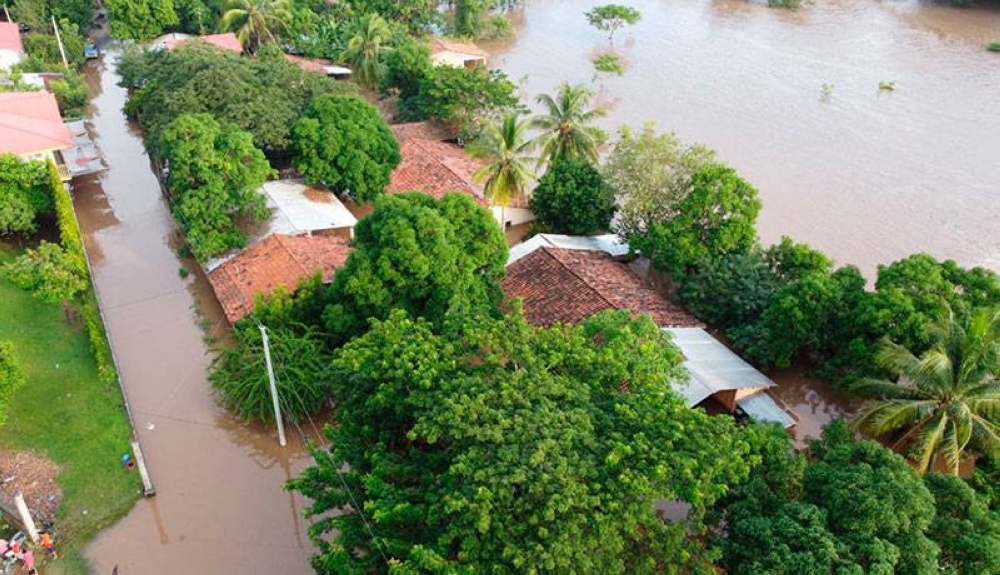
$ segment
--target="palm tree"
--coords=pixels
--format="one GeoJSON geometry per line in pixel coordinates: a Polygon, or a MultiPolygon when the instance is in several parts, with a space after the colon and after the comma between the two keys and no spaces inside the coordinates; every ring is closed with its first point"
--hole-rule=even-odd
{"type": "Polygon", "coordinates": [[[221,29],[235,32],[243,45],[249,52],[255,52],[263,43],[277,43],[276,34],[284,28],[291,17],[291,12],[289,6],[289,0],[226,0],[224,5],[225,9],[220,24],[221,29]]]}
{"type": "Polygon", "coordinates": [[[364,85],[373,88],[378,86],[385,74],[386,70],[385,57],[391,49],[392,32],[387,21],[377,14],[368,14],[358,20],[356,33],[350,38],[341,58],[353,68],[355,78],[364,85]]]}
{"type": "Polygon", "coordinates": [[[539,95],[535,100],[544,107],[547,112],[534,117],[531,122],[531,126],[542,131],[536,140],[542,151],[542,156],[550,165],[560,160],[580,158],[596,163],[598,159],[598,148],[608,136],[602,130],[591,124],[594,120],[604,115],[604,110],[589,108],[593,94],[586,86],[563,83],[559,88],[555,98],[547,94],[539,95]]]}
{"type": "Polygon", "coordinates": [[[538,161],[532,152],[534,144],[525,137],[530,122],[520,120],[520,115],[515,112],[504,117],[500,122],[487,125],[481,136],[470,145],[469,149],[473,156],[486,160],[488,163],[474,174],[473,179],[484,186],[484,193],[487,200],[492,205],[500,205],[502,209],[508,204],[511,198],[527,193],[530,182],[537,177],[531,166],[538,161]]]}
{"type": "Polygon", "coordinates": [[[942,457],[952,473],[957,474],[962,454],[968,451],[991,455],[1000,455],[1000,308],[983,308],[959,317],[949,309],[931,329],[933,346],[919,358],[900,345],[885,341],[877,355],[878,361],[898,378],[896,382],[874,379],[862,381],[853,388],[860,394],[873,398],[861,411],[854,423],[857,429],[878,436],[896,432],[903,432],[891,447],[897,450],[905,450],[913,459],[918,471],[923,474],[930,469],[936,457],[942,457]]]}

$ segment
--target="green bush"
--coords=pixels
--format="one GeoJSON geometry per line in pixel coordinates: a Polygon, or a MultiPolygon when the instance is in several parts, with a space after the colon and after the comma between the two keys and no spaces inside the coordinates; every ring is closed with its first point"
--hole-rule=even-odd
{"type": "Polygon", "coordinates": [[[549,231],[573,235],[583,235],[607,230],[615,211],[615,203],[613,193],[599,172],[587,160],[569,160],[556,162],[540,180],[531,200],[531,208],[543,228],[549,231]]]}
{"type": "Polygon", "coordinates": [[[7,341],[0,341],[0,427],[6,422],[7,412],[11,396],[14,391],[25,383],[25,377],[16,357],[15,352],[14,343],[7,341]]]}
{"type": "Polygon", "coordinates": [[[0,158],[0,236],[11,234],[32,234],[37,228],[36,219],[39,214],[52,212],[53,200],[46,177],[45,164],[39,161],[24,161],[11,154],[2,154],[0,158]]]}
{"type": "Polygon", "coordinates": [[[791,9],[796,9],[800,7],[804,3],[803,0],[768,0],[768,6],[772,8],[791,9]]]}
{"type": "Polygon", "coordinates": [[[1000,40],[999,40],[988,43],[986,46],[986,48],[988,51],[1000,53],[1000,40]]]}
{"type": "Polygon", "coordinates": [[[81,76],[75,73],[69,73],[63,79],[52,81],[50,87],[57,100],[61,115],[65,118],[80,118],[84,113],[90,96],[88,88],[81,76]]]}
{"type": "Polygon", "coordinates": [[[74,267],[78,270],[78,273],[89,279],[89,273],[84,246],[80,229],[76,217],[72,197],[66,186],[61,180],[57,169],[54,163],[48,162],[48,182],[56,214],[61,244],[68,257],[72,259],[74,267]]]}
{"type": "Polygon", "coordinates": [[[609,53],[598,55],[593,61],[594,67],[598,72],[611,73],[621,76],[625,69],[623,61],[617,54],[609,53]]]}
{"type": "Polygon", "coordinates": [[[14,260],[5,264],[2,269],[3,276],[19,287],[28,291],[40,299],[51,302],[57,302],[74,299],[78,294],[86,290],[88,286],[85,274],[83,274],[74,258],[60,246],[43,240],[37,249],[29,250],[14,260]]]}
{"type": "MultiPolygon", "coordinates": [[[[268,332],[275,377],[283,416],[294,423],[320,410],[328,396],[330,387],[329,359],[324,353],[323,346],[313,330],[302,326],[271,327],[268,332]]],[[[209,377],[223,404],[247,421],[254,420],[269,423],[275,421],[261,333],[256,325],[246,322],[235,330],[236,345],[222,352],[212,366],[209,377]]]]}
{"type": "Polygon", "coordinates": [[[93,302],[87,301],[81,305],[81,312],[87,329],[88,341],[97,365],[99,376],[102,382],[112,384],[117,381],[117,373],[105,329],[97,307],[93,302]]]}

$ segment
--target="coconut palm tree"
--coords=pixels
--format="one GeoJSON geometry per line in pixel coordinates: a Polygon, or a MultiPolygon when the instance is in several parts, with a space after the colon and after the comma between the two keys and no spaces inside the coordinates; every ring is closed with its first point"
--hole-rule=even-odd
{"type": "Polygon", "coordinates": [[[358,19],[356,33],[349,39],[347,46],[342,55],[342,59],[353,68],[355,78],[362,84],[371,88],[377,87],[386,73],[385,57],[391,49],[392,32],[387,21],[377,14],[369,14],[358,19]]]}
{"type": "Polygon", "coordinates": [[[249,52],[255,52],[263,43],[277,43],[277,34],[286,26],[291,17],[291,11],[288,0],[226,0],[224,6],[225,10],[220,23],[221,29],[235,32],[243,45],[249,52]]]}
{"type": "Polygon", "coordinates": [[[486,160],[488,163],[474,174],[474,180],[484,186],[484,193],[487,201],[494,205],[506,206],[512,197],[527,193],[531,182],[537,177],[532,167],[538,161],[533,152],[534,144],[525,137],[530,122],[520,119],[520,114],[515,112],[504,117],[500,122],[488,124],[479,138],[469,145],[469,150],[473,156],[486,160]]]}
{"type": "Polygon", "coordinates": [[[550,164],[565,159],[586,159],[596,164],[598,158],[598,148],[607,137],[606,133],[592,124],[594,120],[604,115],[604,111],[598,108],[589,108],[593,94],[586,86],[563,83],[559,88],[555,98],[547,94],[539,95],[535,100],[545,108],[545,113],[535,116],[531,122],[531,126],[543,132],[535,139],[542,152],[542,158],[550,164]]]}
{"type": "Polygon", "coordinates": [[[1000,308],[983,308],[960,316],[949,310],[931,328],[933,347],[919,357],[897,344],[884,341],[877,357],[880,363],[898,378],[896,382],[874,379],[861,381],[853,388],[861,395],[873,398],[862,410],[854,422],[856,428],[877,437],[889,434],[900,434],[891,447],[909,454],[919,472],[926,473],[940,456],[952,473],[957,474],[962,454],[971,452],[1000,456],[1000,308]]]}

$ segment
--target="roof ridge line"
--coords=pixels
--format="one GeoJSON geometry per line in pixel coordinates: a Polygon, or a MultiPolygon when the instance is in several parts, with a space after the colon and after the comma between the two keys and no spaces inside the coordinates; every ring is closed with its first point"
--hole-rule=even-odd
{"type": "Polygon", "coordinates": [[[565,251],[598,251],[596,250],[577,250],[570,248],[562,248],[546,246],[542,246],[538,249],[545,251],[547,255],[559,263],[565,270],[578,279],[585,285],[599,296],[603,300],[613,308],[617,310],[625,309],[609,299],[604,293],[578,274],[578,273],[568,266],[560,259],[548,251],[551,249],[562,249],[565,251]]]}

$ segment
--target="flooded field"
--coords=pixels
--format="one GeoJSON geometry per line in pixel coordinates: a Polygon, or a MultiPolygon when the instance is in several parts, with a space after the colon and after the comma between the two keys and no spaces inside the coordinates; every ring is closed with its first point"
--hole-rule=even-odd
{"type": "Polygon", "coordinates": [[[157,489],[157,497],[141,501],[125,519],[100,535],[87,550],[94,572],[147,575],[187,573],[247,574],[310,573],[308,558],[312,550],[301,514],[303,500],[282,490],[283,482],[297,474],[308,462],[300,432],[290,428],[288,448],[279,448],[275,430],[242,425],[216,404],[204,374],[212,358],[205,338],[221,334],[222,313],[204,278],[198,272],[182,278],[179,269],[196,270],[194,263],[176,256],[177,238],[173,222],[145,154],[138,129],[126,121],[121,111],[126,97],[113,70],[114,51],[110,51],[87,72],[94,98],[89,116],[92,133],[110,168],[105,173],[73,182],[76,207],[94,269],[98,290],[151,475],[157,489]]]}
{"type": "Polygon", "coordinates": [[[515,14],[517,33],[513,39],[486,45],[494,56],[490,62],[521,82],[526,101],[564,81],[590,84],[610,111],[601,124],[611,132],[623,124],[637,126],[651,119],[663,130],[675,130],[685,142],[701,142],[715,149],[759,189],[765,206],[758,226],[764,242],[775,242],[783,234],[811,244],[843,262],[858,264],[870,276],[877,265],[919,251],[1000,270],[1000,55],[987,52],[982,45],[1000,36],[1000,9],[960,9],[914,1],[819,0],[796,11],[770,9],[758,2],[742,0],[629,0],[643,15],[641,23],[617,34],[615,44],[628,63],[624,76],[596,75],[590,59],[608,47],[607,36],[589,26],[583,14],[600,0],[527,0],[515,14]],[[896,82],[895,91],[879,91],[882,81],[896,82]]]}

